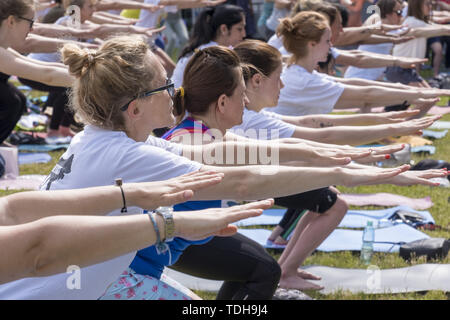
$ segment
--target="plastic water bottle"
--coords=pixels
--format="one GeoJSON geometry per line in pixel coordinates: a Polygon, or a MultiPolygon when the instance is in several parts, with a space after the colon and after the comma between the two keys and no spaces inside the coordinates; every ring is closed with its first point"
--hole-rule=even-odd
{"type": "Polygon", "coordinates": [[[372,221],[368,221],[366,226],[363,232],[362,240],[363,242],[361,250],[361,254],[360,258],[363,263],[369,266],[373,252],[373,244],[375,237],[375,232],[372,221]]]}

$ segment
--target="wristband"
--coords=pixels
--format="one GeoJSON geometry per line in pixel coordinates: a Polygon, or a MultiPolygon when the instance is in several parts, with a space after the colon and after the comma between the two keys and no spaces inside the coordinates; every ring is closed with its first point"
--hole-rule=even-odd
{"type": "Polygon", "coordinates": [[[115,178],[115,185],[119,187],[121,191],[123,203],[123,206],[121,210],[121,213],[127,212],[126,200],[125,197],[124,192],[122,186],[123,182],[121,178],[117,178],[116,180],[115,178]]]}
{"type": "Polygon", "coordinates": [[[153,225],[156,235],[156,243],[155,245],[157,253],[160,254],[168,250],[169,249],[166,243],[165,243],[161,241],[160,232],[157,224],[153,216],[152,212],[150,212],[146,215],[148,215],[153,225]]]}
{"type": "Polygon", "coordinates": [[[175,229],[173,217],[173,208],[171,207],[160,207],[155,210],[156,214],[160,215],[164,220],[165,224],[165,240],[163,241],[169,241],[173,239],[175,231],[175,229]]]}

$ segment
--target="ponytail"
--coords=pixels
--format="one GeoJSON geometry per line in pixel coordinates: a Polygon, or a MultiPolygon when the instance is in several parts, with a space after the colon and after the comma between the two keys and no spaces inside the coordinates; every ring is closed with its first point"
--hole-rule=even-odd
{"type": "Polygon", "coordinates": [[[221,25],[226,25],[229,30],[234,25],[242,22],[245,16],[245,12],[241,7],[233,5],[220,5],[220,6],[204,9],[195,22],[189,42],[181,52],[180,57],[181,58],[190,54],[197,48],[214,40],[218,30],[221,25]]]}

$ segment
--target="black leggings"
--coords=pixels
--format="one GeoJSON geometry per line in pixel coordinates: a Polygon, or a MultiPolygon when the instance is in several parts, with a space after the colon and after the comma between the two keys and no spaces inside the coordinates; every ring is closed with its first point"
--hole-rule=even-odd
{"type": "Polygon", "coordinates": [[[16,87],[8,82],[9,76],[4,74],[0,73],[0,143],[3,143],[11,133],[24,112],[26,111],[26,98],[23,93],[19,91],[16,87]]]}
{"type": "Polygon", "coordinates": [[[187,248],[176,263],[169,268],[195,276],[205,278],[212,280],[225,280],[217,295],[217,300],[267,300],[271,299],[277,287],[281,274],[281,270],[277,262],[267,252],[262,246],[250,239],[238,233],[230,237],[215,237],[207,243],[202,245],[192,245],[187,248]]]}
{"type": "Polygon", "coordinates": [[[284,230],[280,236],[286,240],[295,228],[298,222],[307,210],[318,213],[323,213],[329,210],[337,201],[337,194],[328,188],[322,188],[307,192],[279,198],[275,198],[275,204],[286,207],[288,208],[278,225],[284,230]]]}
{"type": "Polygon", "coordinates": [[[73,114],[68,107],[68,99],[67,88],[63,87],[48,86],[48,85],[27,79],[19,78],[20,82],[36,90],[49,92],[48,99],[45,106],[53,106],[53,111],[49,126],[49,128],[54,130],[58,130],[59,126],[63,126],[68,127],[74,122],[73,118],[73,114]]]}

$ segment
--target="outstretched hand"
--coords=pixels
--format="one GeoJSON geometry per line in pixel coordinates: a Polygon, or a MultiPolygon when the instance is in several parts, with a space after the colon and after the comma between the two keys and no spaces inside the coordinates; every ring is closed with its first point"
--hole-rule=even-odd
{"type": "Polygon", "coordinates": [[[388,181],[387,183],[391,183],[398,186],[422,185],[429,186],[438,186],[441,184],[438,182],[434,182],[429,179],[435,178],[439,178],[446,177],[450,174],[446,167],[442,169],[433,169],[417,171],[408,171],[404,172],[388,181]]]}
{"type": "Polygon", "coordinates": [[[203,239],[210,236],[231,236],[237,232],[237,227],[230,224],[240,220],[261,215],[264,210],[270,208],[274,202],[272,198],[267,200],[259,201],[243,205],[234,206],[227,208],[214,208],[198,211],[191,211],[187,212],[177,211],[173,213],[175,229],[175,236],[184,238],[190,240],[196,240],[203,239]]]}
{"type": "Polygon", "coordinates": [[[169,206],[187,201],[192,198],[195,191],[220,183],[223,177],[223,173],[219,173],[212,171],[196,171],[169,180],[153,182],[135,183],[124,184],[123,187],[126,198],[134,205],[144,209],[151,210],[161,206],[169,206]]]}

